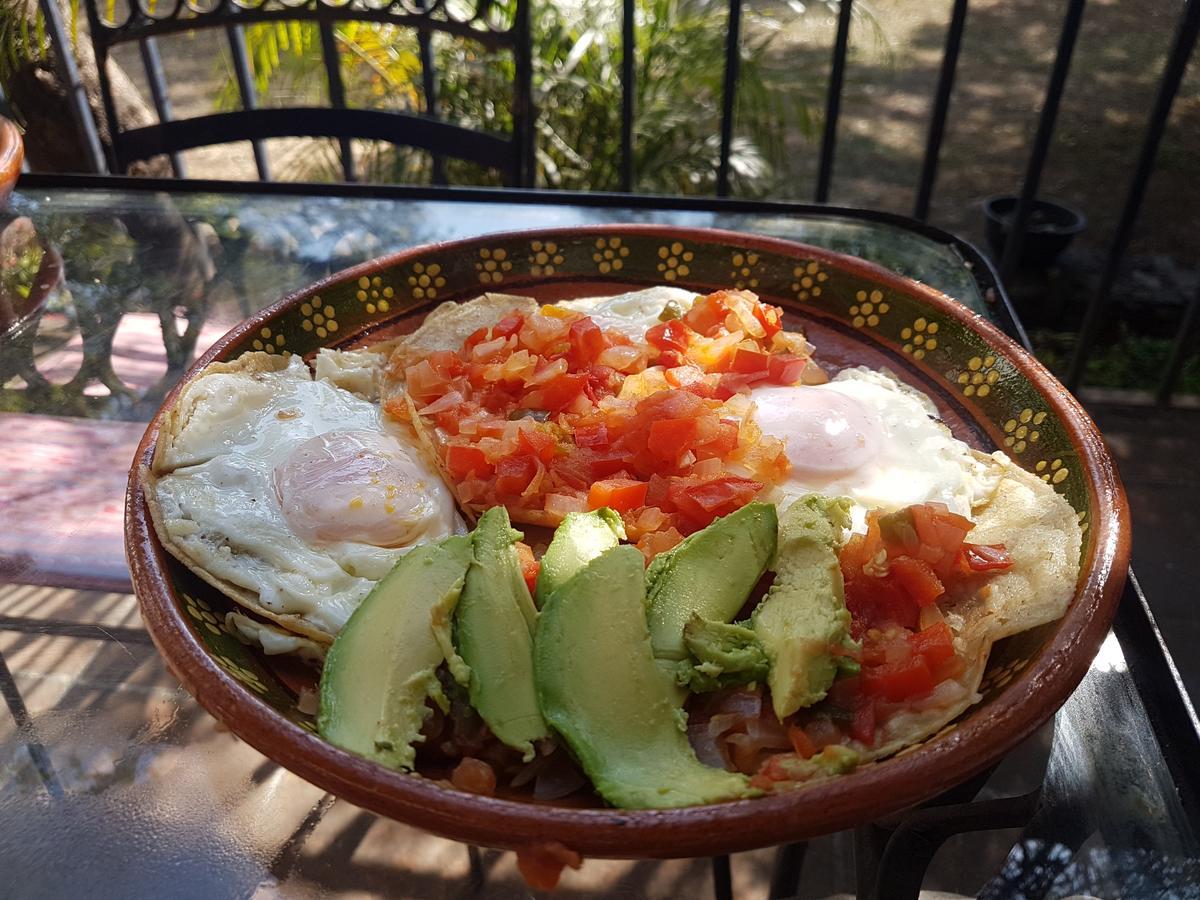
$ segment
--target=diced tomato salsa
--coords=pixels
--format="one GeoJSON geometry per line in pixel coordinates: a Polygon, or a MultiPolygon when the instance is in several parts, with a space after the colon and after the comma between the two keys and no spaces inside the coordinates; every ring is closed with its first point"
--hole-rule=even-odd
{"type": "MultiPolygon", "coordinates": [[[[761,303],[752,293],[720,291],[697,299],[688,313],[649,327],[642,343],[601,327],[589,316],[550,305],[530,314],[514,310],[491,328],[473,332],[458,351],[440,351],[403,370],[406,389],[464,503],[481,508],[496,505],[536,514],[532,520],[551,524],[570,511],[610,506],[623,514],[628,534],[648,558],[750,501],[765,486],[777,483],[789,469],[782,441],[764,436],[749,418],[746,394],[757,383],[794,384],[805,378],[811,349],[800,335],[782,331],[781,309],[761,303]]],[[[411,417],[403,398],[387,403],[389,414],[411,417]]]]}
{"type": "Polygon", "coordinates": [[[766,788],[813,771],[787,762],[789,755],[808,760],[829,746],[854,742],[870,747],[878,745],[878,729],[898,712],[944,701],[938,692],[945,691],[945,702],[951,702],[962,687],[948,683],[962,675],[967,664],[954,645],[954,634],[939,610],[938,601],[949,588],[1009,567],[1012,561],[1002,545],[975,545],[964,540],[974,523],[950,512],[942,503],[926,503],[890,514],[868,513],[866,535],[854,535],[839,554],[853,635],[858,649],[830,648],[836,655],[848,657],[858,664],[858,672],[837,678],[824,701],[798,713],[787,722],[786,734],[793,753],[771,756],[753,772],[756,785],[766,788]]]}

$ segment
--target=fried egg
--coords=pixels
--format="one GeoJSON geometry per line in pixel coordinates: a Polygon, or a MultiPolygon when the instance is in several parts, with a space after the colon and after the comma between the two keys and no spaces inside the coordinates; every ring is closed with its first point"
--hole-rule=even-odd
{"type": "Polygon", "coordinates": [[[646,331],[662,321],[660,317],[667,305],[672,303],[680,315],[691,308],[697,296],[694,292],[670,286],[659,286],[652,288],[610,296],[582,298],[558,301],[557,306],[590,316],[600,328],[616,331],[637,342],[644,341],[646,331]]]}
{"type": "Polygon", "coordinates": [[[791,467],[786,479],[775,487],[768,498],[784,506],[808,491],[847,496],[853,501],[854,530],[864,531],[867,509],[893,511],[912,504],[939,500],[954,512],[967,516],[993,496],[1000,478],[995,465],[955,438],[937,416],[936,408],[928,397],[887,374],[860,367],[843,371],[827,384],[812,386],[762,386],[752,391],[753,419],[764,434],[783,440],[791,467]]]}
{"type": "Polygon", "coordinates": [[[375,354],[321,352],[315,378],[301,359],[246,354],[233,363],[215,365],[190,384],[166,424],[154,465],[153,498],[166,545],[199,574],[256,612],[310,636],[327,639],[336,633],[373,586],[412,546],[452,534],[462,526],[449,490],[423,455],[414,433],[382,416],[380,408],[368,398],[377,382],[369,375],[383,360],[375,354]],[[356,393],[339,386],[339,382],[357,387],[356,393]]]}

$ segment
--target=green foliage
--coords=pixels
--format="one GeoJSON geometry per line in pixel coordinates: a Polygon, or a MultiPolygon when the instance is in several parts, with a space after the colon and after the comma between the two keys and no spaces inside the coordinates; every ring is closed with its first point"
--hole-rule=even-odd
{"type": "MultiPolygon", "coordinates": [[[[707,193],[716,188],[728,4],[724,0],[636,0],[635,189],[669,193],[707,193]]],[[[563,0],[535,3],[532,12],[538,186],[613,191],[620,188],[621,74],[621,4],[563,0]]],[[[786,170],[787,136],[792,132],[811,137],[820,128],[828,60],[815,70],[773,51],[785,27],[780,20],[750,10],[745,13],[731,170],[735,192],[760,195],[774,187],[774,173],[786,170]]],[[[413,30],[372,23],[345,23],[334,26],[349,104],[419,111],[424,109],[417,39],[413,30]]],[[[472,129],[506,133],[512,129],[512,86],[515,66],[511,54],[487,52],[467,40],[435,34],[432,50],[436,66],[439,116],[472,129]]],[[[305,24],[298,35],[283,35],[269,23],[246,29],[260,91],[319,97],[327,91],[315,26],[305,24]]],[[[428,180],[431,161],[426,153],[384,145],[363,146],[359,166],[366,180],[415,182],[428,180]]],[[[341,167],[333,142],[320,142],[315,152],[295,153],[289,167],[294,178],[337,177],[341,167]]],[[[445,165],[451,183],[499,183],[500,175],[449,159],[445,165]]],[[[229,72],[220,102],[225,109],[237,105],[237,89],[229,72]]],[[[512,0],[492,10],[511,17],[512,0]]],[[[860,20],[875,23],[867,10],[858,7],[860,20]]],[[[815,8],[823,14],[837,4],[821,2],[815,8]]]]}
{"type": "MultiPolygon", "coordinates": [[[[1152,391],[1157,389],[1163,378],[1163,371],[1173,343],[1171,339],[1152,337],[1135,333],[1124,323],[1120,323],[1114,343],[1094,347],[1087,361],[1082,381],[1087,386],[1114,389],[1152,391]]],[[[1077,333],[1041,330],[1032,333],[1031,338],[1037,356],[1047,367],[1060,376],[1064,375],[1078,341],[1077,333]]],[[[1178,392],[1188,394],[1200,393],[1200,356],[1193,354],[1184,367],[1179,380],[1178,392]]]]}

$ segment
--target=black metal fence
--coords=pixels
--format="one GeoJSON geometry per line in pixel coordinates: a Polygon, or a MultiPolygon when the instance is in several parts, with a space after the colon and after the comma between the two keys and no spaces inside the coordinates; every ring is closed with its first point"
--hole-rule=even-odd
{"type": "MultiPolygon", "coordinates": [[[[1126,256],[1170,114],[1200,32],[1200,0],[1187,0],[1181,11],[1153,106],[1145,123],[1140,153],[1126,190],[1124,202],[1106,252],[1098,285],[1089,298],[1077,343],[1064,376],[1068,388],[1078,389],[1101,326],[1110,312],[1111,295],[1126,256]]],[[[1000,269],[1007,278],[1015,273],[1037,197],[1087,0],[1066,0],[1057,47],[1000,269]]],[[[953,0],[912,214],[923,222],[928,216],[937,181],[938,165],[952,100],[964,30],[970,15],[970,0],[953,0]]],[[[828,79],[814,198],[816,203],[828,203],[834,175],[840,115],[853,15],[853,0],[840,0],[828,79]]],[[[318,18],[331,105],[345,114],[347,110],[330,24],[335,19],[380,17],[380,6],[324,6],[323,0],[285,6],[274,0],[262,0],[248,12],[238,3],[242,18],[318,18]]],[[[730,165],[741,54],[742,0],[729,0],[716,194],[730,194],[730,165]]],[[[634,168],[635,72],[635,1],[622,0],[621,187],[631,193],[637,181],[634,168]]],[[[437,15],[445,0],[398,0],[386,9],[400,21],[418,30],[426,107],[423,119],[438,122],[435,74],[428,39],[430,31],[447,28],[437,15]]],[[[1159,403],[1167,403],[1176,388],[1193,343],[1200,306],[1200,293],[1189,298],[1156,390],[1159,403]]],[[[61,77],[74,97],[76,115],[94,170],[103,172],[120,159],[111,152],[106,161],[71,54],[59,54],[61,77]]],[[[534,111],[528,84],[518,84],[514,136],[520,159],[513,183],[533,187],[534,111]]],[[[149,28],[118,37],[137,40],[155,108],[162,123],[173,122],[159,55],[149,28]]],[[[245,112],[256,108],[252,74],[239,24],[226,21],[235,74],[245,112]]],[[[512,47],[517,61],[518,82],[531,78],[527,2],[516,0],[512,47]]],[[[67,38],[55,0],[40,0],[53,42],[65,47],[67,38]]],[[[340,126],[333,129],[340,139],[345,179],[356,179],[348,129],[340,126]]],[[[101,59],[114,38],[95,22],[92,33],[101,59]]],[[[254,141],[254,157],[260,178],[271,178],[260,140],[254,141]]],[[[446,183],[441,154],[433,156],[434,183],[446,183]]],[[[200,18],[193,13],[172,23],[177,31],[200,18]]],[[[215,8],[228,19],[234,4],[224,0],[215,8]]],[[[170,155],[177,176],[185,173],[177,152],[170,155]]],[[[482,0],[476,14],[486,14],[492,3],[482,0]]],[[[414,128],[409,120],[397,127],[414,128]]]]}

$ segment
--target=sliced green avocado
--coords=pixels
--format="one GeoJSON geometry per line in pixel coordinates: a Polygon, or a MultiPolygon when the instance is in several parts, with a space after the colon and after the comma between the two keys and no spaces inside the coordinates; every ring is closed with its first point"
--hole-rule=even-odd
{"type": "Polygon", "coordinates": [[[684,641],[692,659],[679,664],[677,671],[677,682],[695,692],[708,692],[727,687],[766,681],[769,670],[769,660],[753,629],[742,624],[730,624],[708,621],[695,614],[684,628],[684,641]]]}
{"type": "Polygon", "coordinates": [[[606,507],[587,513],[568,513],[556,530],[551,543],[542,557],[535,590],[535,599],[539,608],[544,606],[550,594],[567,581],[590,561],[618,544],[626,536],[621,516],[613,510],[606,507]]]}
{"type": "Polygon", "coordinates": [[[639,550],[626,545],[607,550],[550,596],[539,619],[534,651],[535,673],[539,703],[546,720],[565,740],[601,795],[614,806],[626,808],[663,808],[702,804],[752,795],[746,777],[699,763],[684,732],[686,717],[654,661],[644,614],[644,563],[639,550]]]}
{"type": "Polygon", "coordinates": [[[775,582],[752,616],[752,625],[770,661],[769,684],[774,712],[780,720],[823,699],[839,671],[838,658],[830,648],[848,645],[850,615],[845,606],[843,581],[837,555],[843,530],[850,527],[850,500],[811,494],[799,498],[784,512],[780,526],[775,582]]]}
{"type": "Polygon", "coordinates": [[[751,503],[688,537],[673,549],[654,558],[645,574],[648,587],[648,620],[655,657],[662,660],[683,660],[688,656],[684,640],[684,627],[695,613],[709,621],[728,623],[735,617],[775,556],[778,524],[775,506],[764,503],[751,503]]]}
{"type": "Polygon", "coordinates": [[[471,704],[501,742],[522,752],[528,760],[533,758],[533,741],[548,736],[548,729],[539,711],[533,680],[532,647],[537,612],[523,578],[515,544],[523,535],[511,527],[506,509],[496,506],[482,515],[472,536],[472,559],[455,613],[454,642],[463,662],[470,669],[468,690],[471,704]]]}
{"type": "Polygon", "coordinates": [[[446,656],[435,634],[435,619],[458,600],[471,559],[471,538],[457,535],[436,543],[417,547],[403,557],[386,577],[379,582],[346,623],[327,654],[320,685],[318,732],[331,743],[394,768],[411,769],[416,755],[412,745],[418,740],[429,696],[444,702],[435,672],[446,656]]]}

